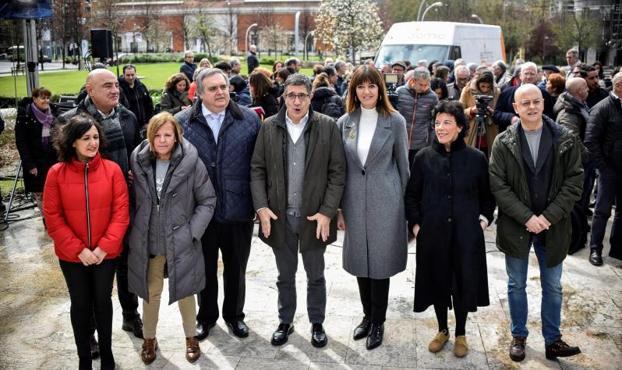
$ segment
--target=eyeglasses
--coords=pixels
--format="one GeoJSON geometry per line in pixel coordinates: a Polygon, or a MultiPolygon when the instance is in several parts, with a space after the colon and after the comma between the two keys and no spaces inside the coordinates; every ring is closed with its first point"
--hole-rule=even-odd
{"type": "Polygon", "coordinates": [[[298,94],[293,93],[289,93],[285,95],[286,98],[291,101],[295,101],[297,99],[301,101],[303,101],[310,96],[309,95],[309,94],[302,93],[298,94]]]}
{"type": "Polygon", "coordinates": [[[521,100],[519,103],[522,107],[527,108],[531,106],[533,104],[534,106],[538,106],[543,103],[543,99],[535,99],[533,100],[521,100]]]}

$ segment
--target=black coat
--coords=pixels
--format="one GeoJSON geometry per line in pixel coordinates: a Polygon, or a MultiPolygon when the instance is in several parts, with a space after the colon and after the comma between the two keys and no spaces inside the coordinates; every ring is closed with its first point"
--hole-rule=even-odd
{"type": "Polygon", "coordinates": [[[134,113],[137,119],[139,126],[142,126],[148,123],[153,114],[154,110],[153,102],[148,89],[140,80],[136,79],[135,81],[134,88],[131,88],[124,78],[119,77],[119,84],[121,95],[124,96],[124,100],[128,102],[127,108],[134,113]]]}
{"type": "Polygon", "coordinates": [[[278,88],[273,86],[268,93],[263,96],[254,98],[252,106],[258,106],[262,107],[265,112],[264,119],[274,115],[278,113],[279,109],[279,104],[277,99],[278,93],[278,88]]]}
{"type": "MultiPolygon", "coordinates": [[[[47,173],[50,167],[57,162],[57,155],[52,145],[52,136],[50,136],[47,145],[42,144],[42,132],[43,126],[35,117],[31,107],[32,98],[24,98],[19,105],[15,128],[16,145],[22,162],[24,183],[26,192],[42,192],[44,185],[47,173]],[[37,169],[37,176],[30,175],[30,171],[35,168],[37,169]]],[[[57,110],[55,106],[50,105],[53,115],[57,116],[57,110]]]]}
{"type": "Polygon", "coordinates": [[[435,140],[432,146],[425,148],[418,152],[415,158],[405,197],[406,214],[410,230],[417,223],[421,227],[417,237],[416,272],[414,312],[423,312],[429,305],[440,304],[452,307],[450,294],[461,301],[465,309],[472,312],[476,311],[478,306],[488,306],[489,300],[484,236],[478,219],[482,215],[492,222],[495,203],[489,187],[489,179],[486,158],[483,153],[473,148],[466,146],[462,138],[458,138],[449,153],[435,140]]]}

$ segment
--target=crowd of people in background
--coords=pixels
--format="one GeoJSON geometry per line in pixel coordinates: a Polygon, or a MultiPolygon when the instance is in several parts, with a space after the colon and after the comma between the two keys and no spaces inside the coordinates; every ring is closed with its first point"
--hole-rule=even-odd
{"type": "Polygon", "coordinates": [[[125,65],[119,78],[105,68],[90,71],[77,107],[60,115],[50,100],[52,92],[41,86],[19,104],[15,139],[23,164],[26,190],[34,195],[55,248],[71,299],[71,319],[81,369],[91,369],[93,358],[101,357],[102,369],[114,369],[111,338],[113,277],[116,273],[125,330],[144,340],[139,356],[146,365],[157,359],[156,327],[164,277],[169,279],[169,303],[178,302],[186,341],[186,359],[192,363],[201,356],[199,342],[207,337],[221,315],[233,335],[244,339],[249,333],[244,311],[247,267],[255,217],[259,222],[259,237],[273,249],[278,273],[278,325],[270,341],[275,346],[283,345],[293,331],[296,308],[295,276],[299,252],[307,275],[307,309],[313,347],[326,347],[324,250],[336,237],[337,229],[344,230],[343,268],[357,278],[363,316],[353,333],[354,340],[365,338],[369,351],[383,344],[390,278],[406,268],[408,240],[417,239],[414,311],[421,312],[433,305],[439,328],[427,349],[439,353],[449,340],[448,309],[455,310],[454,355],[464,358],[469,350],[465,329],[468,313],[490,304],[483,231],[497,219],[497,247],[505,254],[512,339],[509,355],[515,362],[525,359],[528,307],[525,294],[529,249],[536,251],[542,283],[542,331],[547,359],[576,355],[581,350],[564,342],[560,332],[562,303],[561,274],[565,257],[588,245],[590,264],[601,267],[606,226],[615,205],[609,256],[622,260],[622,226],[619,203],[622,193],[622,71],[605,78],[602,63],[582,64],[575,49],[566,51],[567,66],[539,65],[518,59],[510,67],[502,61],[478,64],[462,61],[397,61],[379,66],[368,60],[357,66],[340,60],[314,64],[312,77],[302,76],[299,58],[274,62],[271,69],[260,66],[254,44],[246,57],[248,75],[243,75],[240,60],[194,63],[194,53],[187,51],[179,71],[167,79],[159,104],[154,104],[134,65],[125,65]],[[217,277],[219,252],[223,259],[224,301],[219,310],[217,277]],[[143,318],[138,312],[138,297],[143,298],[143,318]]]}

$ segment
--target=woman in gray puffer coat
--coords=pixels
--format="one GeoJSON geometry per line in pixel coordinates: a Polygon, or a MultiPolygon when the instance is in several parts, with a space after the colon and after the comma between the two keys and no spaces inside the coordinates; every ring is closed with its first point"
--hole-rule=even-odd
{"type": "Polygon", "coordinates": [[[129,242],[128,279],[129,289],[143,299],[144,341],[140,357],[146,365],[156,359],[157,340],[155,335],[164,276],[169,275],[169,304],[178,301],[186,339],[186,357],[189,362],[195,362],[200,356],[200,349],[196,336],[196,308],[194,295],[205,287],[205,273],[202,253],[201,238],[212,217],[216,200],[215,192],[205,167],[199,158],[196,148],[182,138],[182,128],[170,113],[164,112],[155,116],[150,120],[147,130],[147,139],[133,151],[130,162],[133,178],[133,189],[136,200],[136,209],[133,215],[129,242]]]}

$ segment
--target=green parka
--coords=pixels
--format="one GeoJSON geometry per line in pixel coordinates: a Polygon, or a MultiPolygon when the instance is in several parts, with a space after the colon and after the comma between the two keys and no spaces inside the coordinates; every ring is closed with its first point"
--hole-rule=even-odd
{"type": "MultiPolygon", "coordinates": [[[[496,243],[499,250],[512,257],[524,259],[528,257],[530,246],[530,234],[525,225],[534,214],[531,210],[531,202],[526,172],[523,162],[517,128],[519,122],[508,128],[496,138],[493,145],[489,164],[490,186],[498,206],[497,236],[496,243]]],[[[583,170],[581,163],[581,146],[576,136],[571,134],[570,131],[544,116],[544,124],[549,127],[553,135],[553,152],[555,156],[546,208],[542,213],[551,224],[550,229],[543,232],[547,255],[547,267],[556,266],[564,260],[567,254],[571,237],[571,221],[569,216],[574,203],[582,196],[583,170]]]]}

